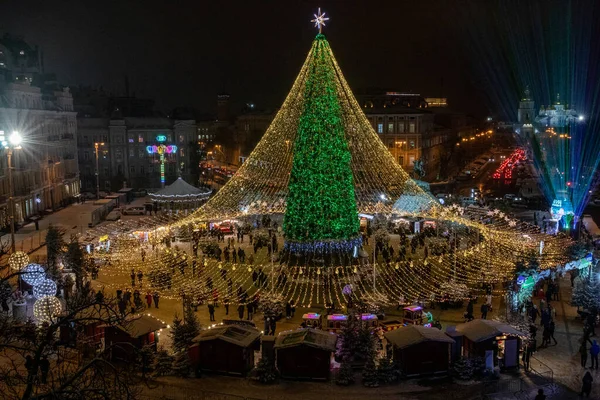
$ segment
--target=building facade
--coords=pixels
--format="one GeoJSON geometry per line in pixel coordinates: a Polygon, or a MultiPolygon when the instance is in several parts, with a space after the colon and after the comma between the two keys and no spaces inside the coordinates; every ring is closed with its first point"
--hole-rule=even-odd
{"type": "Polygon", "coordinates": [[[99,186],[101,191],[116,191],[124,186],[139,189],[147,189],[158,188],[171,183],[180,176],[190,184],[198,184],[194,175],[197,171],[198,129],[195,120],[176,120],[155,117],[125,118],[88,118],[80,117],[79,124],[78,157],[81,173],[82,191],[96,193],[96,143],[98,143],[98,160],[99,186]],[[161,157],[161,149],[165,150],[161,157]],[[164,164],[161,160],[164,155],[164,164]]]}
{"type": "MultiPolygon", "coordinates": [[[[55,210],[74,201],[79,194],[79,172],[77,160],[77,123],[76,114],[73,110],[73,99],[69,88],[57,86],[52,75],[43,75],[40,52],[21,39],[6,35],[0,39],[0,130],[7,136],[17,130],[23,137],[21,148],[13,150],[13,190],[15,201],[15,222],[19,224],[46,210],[55,210]]],[[[0,225],[7,226],[7,203],[9,196],[7,152],[3,147],[0,151],[0,225]]]]}

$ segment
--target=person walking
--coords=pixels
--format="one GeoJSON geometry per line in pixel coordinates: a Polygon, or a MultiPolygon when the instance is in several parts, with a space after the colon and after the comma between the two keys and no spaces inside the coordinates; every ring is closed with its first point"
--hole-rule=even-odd
{"type": "Polygon", "coordinates": [[[147,308],[151,308],[153,298],[151,293],[149,292],[148,291],[145,297],[147,305],[147,308]]]}
{"type": "Polygon", "coordinates": [[[582,379],[582,390],[580,396],[583,397],[584,393],[589,399],[591,393],[593,378],[590,372],[591,371],[587,371],[582,379]]]}
{"type": "Polygon", "coordinates": [[[125,316],[126,308],[126,302],[124,299],[120,299],[118,302],[118,308],[121,315],[123,317],[125,316]]]}
{"type": "Polygon", "coordinates": [[[247,310],[247,320],[252,320],[253,318],[254,305],[253,302],[249,302],[246,306],[247,310]]]}
{"type": "Polygon", "coordinates": [[[41,377],[41,382],[42,384],[46,384],[47,380],[47,378],[50,366],[50,363],[46,356],[42,356],[44,357],[40,360],[39,369],[40,367],[41,377]]]}
{"type": "Polygon", "coordinates": [[[286,304],[285,308],[286,314],[286,319],[290,319],[291,317],[291,304],[289,300],[286,304]]]}
{"type": "Polygon", "coordinates": [[[137,274],[137,276],[140,287],[142,286],[143,273],[140,269],[137,274]]]}
{"type": "Polygon", "coordinates": [[[153,295],[154,305],[155,303],[155,308],[158,309],[159,307],[159,301],[160,297],[157,291],[155,291],[153,295]]]}
{"type": "Polygon", "coordinates": [[[587,358],[588,352],[586,343],[588,343],[584,340],[581,344],[579,350],[581,358],[581,366],[584,368],[586,368],[587,358]]]}
{"type": "Polygon", "coordinates": [[[539,389],[537,394],[534,400],[546,400],[546,396],[543,389],[539,389]]]}
{"type": "Polygon", "coordinates": [[[228,315],[229,311],[229,307],[230,303],[229,302],[229,298],[227,297],[225,297],[223,301],[223,303],[225,308],[226,314],[224,315],[228,315]]]}
{"type": "Polygon", "coordinates": [[[590,348],[591,363],[591,368],[589,369],[594,369],[594,365],[596,370],[598,370],[598,356],[600,352],[600,347],[597,343],[596,340],[594,340],[591,347],[590,348]]]}
{"type": "Polygon", "coordinates": [[[270,326],[270,335],[274,336],[276,331],[276,319],[273,317],[271,317],[269,322],[270,326]]]}
{"type": "Polygon", "coordinates": [[[487,319],[488,307],[487,303],[485,303],[481,305],[481,319],[487,319]]]}
{"type": "Polygon", "coordinates": [[[209,302],[208,304],[208,308],[210,319],[210,321],[215,321],[215,317],[214,315],[215,311],[215,307],[213,302],[209,302]]]}
{"type": "Polygon", "coordinates": [[[239,319],[242,320],[244,316],[244,305],[242,304],[240,304],[237,309],[238,313],[239,319]]]}
{"type": "MultiPolygon", "coordinates": [[[[555,328],[555,324],[553,318],[548,325],[549,333],[549,337],[553,340],[555,345],[557,345],[557,341],[554,336],[555,328]]],[[[550,341],[550,339],[548,342],[549,345],[550,341]]]]}
{"type": "Polygon", "coordinates": [[[135,283],[136,275],[135,270],[132,268],[130,276],[131,277],[131,281],[132,287],[135,287],[135,283]]]}

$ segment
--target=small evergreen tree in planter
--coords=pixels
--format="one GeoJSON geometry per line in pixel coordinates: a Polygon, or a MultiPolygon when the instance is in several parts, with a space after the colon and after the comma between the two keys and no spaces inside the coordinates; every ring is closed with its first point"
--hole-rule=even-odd
{"type": "Polygon", "coordinates": [[[350,362],[344,359],[341,364],[337,374],[335,378],[335,384],[342,386],[348,386],[354,383],[355,379],[354,378],[354,372],[350,362]]]}
{"type": "Polygon", "coordinates": [[[156,355],[154,366],[154,376],[163,376],[171,374],[173,369],[173,357],[165,350],[161,348],[156,355]]]}
{"type": "Polygon", "coordinates": [[[263,384],[271,384],[276,382],[279,377],[279,373],[274,364],[274,360],[270,357],[262,357],[254,369],[251,374],[251,379],[259,382],[263,384]]]}
{"type": "Polygon", "coordinates": [[[172,369],[173,373],[178,376],[183,377],[189,377],[191,369],[191,365],[188,354],[187,349],[177,353],[174,358],[172,369]]]}
{"type": "Polygon", "coordinates": [[[366,361],[366,363],[362,373],[362,381],[364,386],[369,387],[379,387],[379,378],[377,369],[375,365],[375,362],[373,358],[366,361]]]}
{"type": "Polygon", "coordinates": [[[145,375],[146,373],[151,371],[154,365],[155,361],[155,354],[154,350],[152,346],[145,346],[140,350],[140,355],[139,362],[142,368],[142,374],[145,375]]]}
{"type": "Polygon", "coordinates": [[[58,268],[58,262],[64,251],[64,241],[63,236],[65,232],[51,224],[50,223],[45,239],[47,251],[47,256],[48,272],[53,279],[57,280],[62,276],[58,268]]]}
{"type": "Polygon", "coordinates": [[[399,377],[398,373],[392,360],[390,356],[387,356],[380,359],[378,367],[378,378],[381,383],[392,383],[397,381],[399,377]]]}
{"type": "Polygon", "coordinates": [[[454,364],[452,368],[452,374],[454,378],[460,381],[469,381],[473,379],[475,372],[475,370],[470,359],[463,357],[461,359],[457,360],[454,364]]]}

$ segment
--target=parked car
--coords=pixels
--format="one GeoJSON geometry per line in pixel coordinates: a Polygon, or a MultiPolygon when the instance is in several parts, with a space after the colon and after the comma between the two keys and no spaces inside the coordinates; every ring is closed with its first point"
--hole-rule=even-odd
{"type": "Polygon", "coordinates": [[[108,221],[116,221],[121,219],[121,212],[118,210],[113,210],[107,215],[105,219],[108,221]]]}
{"type": "Polygon", "coordinates": [[[141,206],[138,206],[134,207],[129,207],[125,209],[122,211],[123,215],[144,215],[146,211],[145,212],[145,207],[141,206]]]}

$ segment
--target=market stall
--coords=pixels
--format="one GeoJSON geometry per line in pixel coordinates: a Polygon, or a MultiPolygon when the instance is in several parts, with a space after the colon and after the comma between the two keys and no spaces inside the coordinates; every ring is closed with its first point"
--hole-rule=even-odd
{"type": "Polygon", "coordinates": [[[128,318],[121,325],[103,325],[99,327],[104,329],[104,346],[109,356],[110,360],[118,360],[130,362],[135,360],[139,351],[146,346],[152,346],[156,351],[160,331],[167,326],[161,321],[153,317],[146,315],[141,315],[128,318]]]}
{"type": "Polygon", "coordinates": [[[276,354],[276,361],[277,367],[282,377],[296,379],[306,379],[325,380],[329,378],[331,360],[336,348],[337,336],[336,334],[315,329],[306,328],[292,331],[282,332],[277,336],[274,347],[276,354]]]}
{"type": "Polygon", "coordinates": [[[454,340],[438,329],[425,327],[418,325],[411,325],[386,332],[384,336],[393,347],[393,352],[394,360],[400,365],[402,373],[406,376],[412,376],[430,374],[448,373],[450,364],[450,350],[454,340]]]}
{"type": "Polygon", "coordinates": [[[191,362],[194,369],[198,370],[245,376],[254,366],[254,351],[261,335],[259,331],[250,327],[238,325],[224,325],[213,328],[204,330],[192,341],[197,343],[190,347],[189,352],[191,362]]]}

